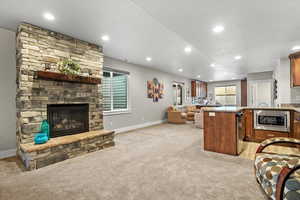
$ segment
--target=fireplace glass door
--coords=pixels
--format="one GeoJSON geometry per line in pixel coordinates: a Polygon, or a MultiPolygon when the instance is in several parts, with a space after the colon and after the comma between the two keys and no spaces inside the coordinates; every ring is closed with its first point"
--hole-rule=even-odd
{"type": "Polygon", "coordinates": [[[76,134],[89,131],[89,108],[88,104],[59,104],[57,105],[48,105],[47,110],[48,117],[48,121],[50,126],[50,138],[57,137],[68,135],[76,134]]]}

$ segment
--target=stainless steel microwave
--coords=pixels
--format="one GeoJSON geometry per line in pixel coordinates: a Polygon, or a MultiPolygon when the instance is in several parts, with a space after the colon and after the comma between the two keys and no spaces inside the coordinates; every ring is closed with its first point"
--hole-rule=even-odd
{"type": "Polygon", "coordinates": [[[274,110],[254,110],[254,128],[257,129],[264,130],[279,131],[286,132],[290,132],[290,111],[274,110]]]}

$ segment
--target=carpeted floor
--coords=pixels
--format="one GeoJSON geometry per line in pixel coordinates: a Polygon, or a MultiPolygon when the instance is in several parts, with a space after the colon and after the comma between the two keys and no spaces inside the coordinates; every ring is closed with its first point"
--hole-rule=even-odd
{"type": "Polygon", "coordinates": [[[253,161],[237,157],[223,155],[204,151],[202,143],[202,133],[200,129],[190,128],[191,124],[179,125],[165,124],[143,129],[116,136],[116,146],[111,148],[89,154],[52,165],[35,171],[22,173],[12,176],[8,176],[0,180],[0,199],[7,200],[87,200],[131,200],[135,199],[140,200],[177,200],[261,200],[265,199],[254,178],[253,171],[253,161]]]}

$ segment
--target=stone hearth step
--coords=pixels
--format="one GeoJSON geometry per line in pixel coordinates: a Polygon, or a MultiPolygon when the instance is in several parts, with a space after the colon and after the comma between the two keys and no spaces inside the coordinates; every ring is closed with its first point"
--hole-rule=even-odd
{"type": "Polygon", "coordinates": [[[19,154],[25,165],[28,170],[32,170],[36,169],[58,162],[71,158],[84,154],[112,146],[114,146],[114,131],[106,130],[100,130],[96,131],[91,131],[83,133],[65,136],[60,137],[52,138],[46,143],[37,145],[33,143],[20,144],[19,154]]]}

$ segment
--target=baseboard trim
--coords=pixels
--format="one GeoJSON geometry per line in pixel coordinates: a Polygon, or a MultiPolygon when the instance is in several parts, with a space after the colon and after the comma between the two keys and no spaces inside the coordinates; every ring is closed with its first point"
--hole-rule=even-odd
{"type": "Polygon", "coordinates": [[[126,132],[138,129],[147,127],[155,125],[161,124],[167,121],[165,120],[158,120],[160,121],[149,122],[141,124],[125,127],[124,127],[117,129],[113,130],[115,131],[115,134],[123,133],[126,132]]]}
{"type": "Polygon", "coordinates": [[[0,159],[11,157],[16,156],[16,149],[10,149],[8,150],[0,151],[0,159]]]}

